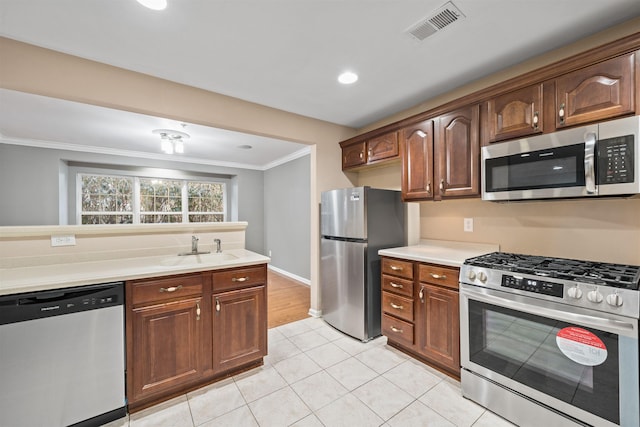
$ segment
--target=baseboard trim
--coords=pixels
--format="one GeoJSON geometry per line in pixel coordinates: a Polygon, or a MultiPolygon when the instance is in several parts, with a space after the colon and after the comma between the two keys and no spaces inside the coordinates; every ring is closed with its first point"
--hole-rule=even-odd
{"type": "Polygon", "coordinates": [[[308,313],[311,317],[318,318],[322,317],[322,312],[321,310],[317,310],[310,308],[308,313]]]}
{"type": "Polygon", "coordinates": [[[296,275],[294,274],[278,268],[268,264],[268,268],[273,271],[284,276],[288,277],[301,283],[302,284],[310,287],[310,280],[296,275]]]}

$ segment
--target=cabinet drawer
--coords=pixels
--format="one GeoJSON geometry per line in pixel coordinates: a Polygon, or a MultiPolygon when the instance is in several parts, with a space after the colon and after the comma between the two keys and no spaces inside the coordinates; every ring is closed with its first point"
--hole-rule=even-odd
{"type": "Polygon", "coordinates": [[[383,292],[382,297],[382,311],[410,322],[413,322],[413,300],[409,299],[387,292],[383,292]]]}
{"type": "Polygon", "coordinates": [[[132,290],[131,294],[132,298],[132,305],[137,306],[149,303],[162,302],[192,296],[197,296],[202,294],[203,288],[201,276],[197,275],[154,279],[132,282],[132,290]]]}
{"type": "Polygon", "coordinates": [[[389,258],[382,258],[382,273],[396,276],[408,279],[413,279],[413,263],[410,261],[403,261],[395,259],[389,258]]]}
{"type": "Polygon", "coordinates": [[[216,292],[230,289],[234,289],[266,283],[266,270],[265,265],[242,268],[237,268],[226,270],[217,271],[213,273],[213,291],[216,292]]]}
{"type": "Polygon", "coordinates": [[[459,289],[459,269],[453,267],[449,267],[427,264],[419,264],[419,278],[420,282],[425,282],[439,285],[455,289],[459,289]]]}
{"type": "Polygon", "coordinates": [[[410,323],[400,320],[388,315],[384,314],[382,316],[382,334],[388,337],[389,340],[408,346],[413,346],[414,342],[414,326],[410,323]]]}
{"type": "Polygon", "coordinates": [[[387,291],[405,296],[409,298],[413,298],[413,281],[408,280],[395,277],[387,275],[382,275],[382,290],[387,291]]]}

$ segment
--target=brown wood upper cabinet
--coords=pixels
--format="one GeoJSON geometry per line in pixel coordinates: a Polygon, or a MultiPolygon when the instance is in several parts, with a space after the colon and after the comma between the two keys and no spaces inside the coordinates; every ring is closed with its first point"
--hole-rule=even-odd
{"type": "Polygon", "coordinates": [[[556,128],[560,128],[580,124],[611,118],[635,112],[634,95],[634,78],[635,54],[632,53],[614,58],[564,75],[555,80],[556,100],[556,128]]]}
{"type": "Polygon", "coordinates": [[[367,140],[342,146],[342,170],[360,167],[377,163],[383,161],[399,158],[399,151],[398,132],[394,131],[367,140]]]}
{"type": "Polygon", "coordinates": [[[474,105],[449,112],[439,117],[434,148],[434,169],[437,186],[436,200],[455,197],[471,197],[480,195],[480,176],[479,105],[474,105]]]}
{"type": "Polygon", "coordinates": [[[518,90],[494,97],[487,102],[487,114],[484,124],[488,133],[488,142],[495,142],[507,139],[528,136],[543,132],[543,84],[541,83],[518,90]]]}
{"type": "Polygon", "coordinates": [[[402,195],[404,201],[437,200],[447,198],[479,196],[480,192],[480,179],[479,104],[452,111],[437,118],[407,126],[400,131],[402,159],[402,195]]]}
{"type": "Polygon", "coordinates": [[[400,136],[402,159],[402,192],[403,200],[407,201],[420,200],[428,200],[433,198],[433,178],[433,120],[427,120],[416,124],[406,127],[400,131],[400,136]]]}

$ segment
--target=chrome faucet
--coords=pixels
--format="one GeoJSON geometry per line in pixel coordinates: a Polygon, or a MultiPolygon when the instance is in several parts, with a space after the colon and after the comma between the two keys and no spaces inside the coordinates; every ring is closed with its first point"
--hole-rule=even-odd
{"type": "Polygon", "coordinates": [[[222,252],[221,245],[221,240],[219,239],[214,239],[214,243],[216,244],[216,253],[220,253],[222,252]]]}
{"type": "Polygon", "coordinates": [[[195,236],[192,236],[192,245],[191,250],[193,254],[198,253],[198,244],[199,238],[195,236]]]}

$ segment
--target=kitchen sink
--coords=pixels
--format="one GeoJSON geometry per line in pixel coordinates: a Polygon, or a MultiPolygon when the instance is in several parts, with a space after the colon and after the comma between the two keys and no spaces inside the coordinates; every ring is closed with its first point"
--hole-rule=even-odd
{"type": "Polygon", "coordinates": [[[227,261],[238,259],[238,256],[228,253],[223,252],[221,253],[212,253],[184,256],[172,256],[164,258],[159,263],[164,266],[174,266],[205,265],[213,265],[227,261]]]}

